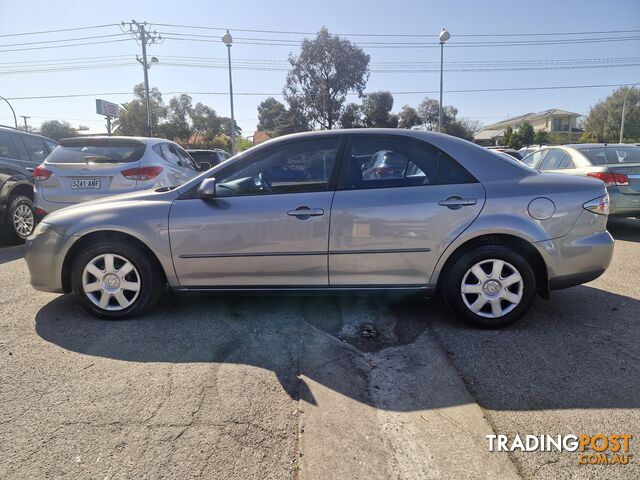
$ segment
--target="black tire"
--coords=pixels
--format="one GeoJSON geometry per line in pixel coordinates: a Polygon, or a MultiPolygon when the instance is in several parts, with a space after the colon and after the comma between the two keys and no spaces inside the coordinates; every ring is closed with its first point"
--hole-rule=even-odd
{"type": "Polygon", "coordinates": [[[130,318],[138,316],[151,309],[158,301],[166,286],[166,281],[162,269],[155,258],[137,245],[105,240],[82,250],[74,260],[71,272],[71,284],[73,293],[82,307],[90,313],[101,318],[115,320],[130,318]],[[135,268],[139,277],[140,289],[138,295],[130,306],[121,310],[106,310],[93,303],[83,289],[83,272],[88,263],[97,257],[106,254],[113,254],[128,260],[135,268]]]}
{"type": "Polygon", "coordinates": [[[33,212],[33,202],[29,197],[22,195],[15,195],[8,198],[5,223],[6,225],[6,232],[5,236],[7,241],[11,243],[23,243],[26,239],[33,231],[35,227],[35,216],[33,212]],[[18,230],[14,222],[16,213],[18,209],[25,206],[30,210],[30,217],[31,223],[28,231],[18,230]]]}
{"type": "MultiPolygon", "coordinates": [[[[496,329],[505,327],[514,323],[524,316],[534,302],[536,294],[536,282],[534,270],[524,257],[510,248],[502,245],[488,245],[477,247],[465,253],[455,260],[445,275],[440,289],[448,306],[458,318],[473,326],[486,329],[496,329]],[[468,294],[464,296],[462,292],[462,283],[469,270],[478,263],[492,259],[501,260],[513,267],[520,275],[522,281],[520,301],[507,313],[496,318],[488,318],[482,315],[489,315],[493,313],[482,310],[478,314],[472,311],[465,301],[472,303],[474,298],[478,299],[481,295],[468,294]]],[[[504,270],[508,272],[512,269],[507,265],[504,270]]],[[[492,309],[491,304],[487,304],[488,310],[492,309]]],[[[513,305],[507,302],[507,309],[513,305]]]]}

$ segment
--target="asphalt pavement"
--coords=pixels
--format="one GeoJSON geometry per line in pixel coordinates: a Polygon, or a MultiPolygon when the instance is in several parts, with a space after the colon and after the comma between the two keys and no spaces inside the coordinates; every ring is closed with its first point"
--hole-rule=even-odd
{"type": "Polygon", "coordinates": [[[71,297],[32,291],[21,247],[0,247],[0,358],[0,478],[360,478],[365,479],[534,478],[639,478],[640,470],[640,221],[625,220],[612,223],[611,230],[617,240],[613,264],[603,277],[587,285],[552,293],[550,301],[538,300],[526,320],[501,331],[478,331],[457,323],[437,299],[367,296],[255,296],[167,295],[156,310],[142,319],[113,322],[98,320],[83,312],[71,297]],[[590,434],[599,433],[629,433],[637,437],[630,465],[579,465],[576,452],[522,453],[488,452],[486,434],[590,434]]]}

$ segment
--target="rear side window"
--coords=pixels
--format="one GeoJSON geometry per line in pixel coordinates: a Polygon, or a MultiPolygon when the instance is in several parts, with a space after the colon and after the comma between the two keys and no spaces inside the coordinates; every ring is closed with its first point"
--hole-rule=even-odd
{"type": "Polygon", "coordinates": [[[78,141],[74,138],[72,142],[64,143],[54,150],[47,159],[48,163],[68,164],[81,163],[126,163],[138,161],[144,154],[146,146],[144,144],[136,142],[115,142],[107,140],[102,140],[88,139],[84,141],[78,141]]]}
{"type": "Polygon", "coordinates": [[[540,166],[538,170],[552,170],[559,169],[563,159],[565,155],[565,151],[558,149],[552,149],[548,151],[540,166]]]}
{"type": "Polygon", "coordinates": [[[350,151],[341,180],[341,187],[349,189],[378,188],[412,186],[472,183],[476,182],[475,178],[447,154],[425,143],[402,138],[384,137],[355,137],[352,142],[350,151]]]}
{"type": "Polygon", "coordinates": [[[14,145],[9,135],[5,133],[0,132],[0,157],[15,159],[18,159],[18,154],[14,145]]]}

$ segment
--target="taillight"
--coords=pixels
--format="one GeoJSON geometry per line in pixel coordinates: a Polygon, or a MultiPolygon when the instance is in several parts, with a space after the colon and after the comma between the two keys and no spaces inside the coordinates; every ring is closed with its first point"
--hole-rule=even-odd
{"type": "Polygon", "coordinates": [[[41,166],[39,166],[34,169],[34,177],[36,181],[43,181],[49,179],[53,173],[53,172],[50,171],[41,166]]]}
{"type": "Polygon", "coordinates": [[[602,215],[609,215],[609,195],[605,194],[604,196],[591,200],[583,204],[583,208],[591,212],[602,215]]]}
{"type": "Polygon", "coordinates": [[[149,180],[154,178],[162,172],[163,168],[158,166],[154,166],[152,167],[139,167],[123,170],[121,173],[124,177],[130,180],[149,180]]]}
{"type": "Polygon", "coordinates": [[[629,181],[627,175],[623,174],[616,173],[600,172],[592,172],[587,174],[588,176],[602,180],[605,184],[605,187],[620,186],[629,186],[629,181]]]}

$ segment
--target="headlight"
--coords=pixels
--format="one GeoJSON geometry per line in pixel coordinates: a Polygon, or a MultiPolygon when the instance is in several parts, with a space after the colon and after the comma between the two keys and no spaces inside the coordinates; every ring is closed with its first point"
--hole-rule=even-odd
{"type": "Polygon", "coordinates": [[[37,236],[41,235],[46,232],[52,228],[53,228],[53,225],[42,221],[42,222],[38,223],[33,232],[32,231],[32,236],[37,236]]]}
{"type": "Polygon", "coordinates": [[[608,193],[603,196],[596,198],[587,202],[582,205],[587,210],[593,213],[603,215],[609,215],[609,197],[608,193]]]}

